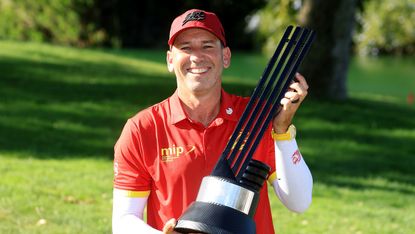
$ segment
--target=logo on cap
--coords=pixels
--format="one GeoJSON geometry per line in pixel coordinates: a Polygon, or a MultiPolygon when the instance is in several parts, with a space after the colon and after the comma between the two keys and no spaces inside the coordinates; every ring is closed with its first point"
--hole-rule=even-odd
{"type": "Polygon", "coordinates": [[[196,11],[189,13],[185,18],[182,24],[183,27],[187,22],[192,21],[201,21],[205,19],[206,17],[204,12],[202,11],[196,11]]]}

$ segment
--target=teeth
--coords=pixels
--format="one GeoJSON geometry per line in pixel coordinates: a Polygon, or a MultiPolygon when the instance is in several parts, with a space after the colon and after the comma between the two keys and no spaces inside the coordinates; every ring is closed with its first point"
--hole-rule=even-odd
{"type": "Polygon", "coordinates": [[[208,71],[208,69],[206,68],[193,68],[189,69],[189,72],[196,74],[200,74],[208,71]]]}

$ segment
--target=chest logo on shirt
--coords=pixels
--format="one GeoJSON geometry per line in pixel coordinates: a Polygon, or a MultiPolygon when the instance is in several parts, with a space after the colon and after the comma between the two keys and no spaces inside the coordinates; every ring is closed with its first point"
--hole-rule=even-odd
{"type": "Polygon", "coordinates": [[[172,145],[171,147],[163,148],[162,147],[160,151],[161,153],[161,160],[164,162],[170,162],[182,156],[187,155],[195,151],[196,147],[196,146],[193,145],[179,146],[172,145]]]}

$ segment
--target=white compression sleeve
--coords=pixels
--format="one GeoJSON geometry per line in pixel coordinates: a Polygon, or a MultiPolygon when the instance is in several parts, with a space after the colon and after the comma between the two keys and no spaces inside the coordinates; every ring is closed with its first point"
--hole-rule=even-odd
{"type": "Polygon", "coordinates": [[[138,197],[140,198],[126,196],[118,190],[114,188],[113,197],[113,204],[112,225],[112,229],[114,234],[138,234],[142,233],[151,234],[158,234],[163,233],[149,226],[143,219],[143,212],[146,205],[148,197],[138,197]]]}
{"type": "Polygon", "coordinates": [[[277,176],[272,183],[275,192],[283,204],[290,210],[298,213],[302,213],[310,206],[312,198],[312,193],[313,181],[311,173],[302,156],[299,150],[295,139],[282,141],[275,141],[276,172],[277,176]]]}

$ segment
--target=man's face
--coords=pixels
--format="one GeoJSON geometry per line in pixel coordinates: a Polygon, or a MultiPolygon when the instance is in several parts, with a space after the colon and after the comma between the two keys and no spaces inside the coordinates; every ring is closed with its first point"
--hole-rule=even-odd
{"type": "Polygon", "coordinates": [[[167,52],[167,64],[170,72],[175,72],[179,91],[194,94],[202,94],[221,87],[221,77],[223,69],[229,67],[231,54],[229,47],[223,48],[219,39],[206,30],[194,28],[195,29],[188,29],[180,33],[176,38],[170,51],[167,52]]]}

